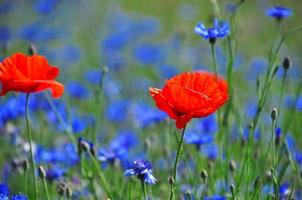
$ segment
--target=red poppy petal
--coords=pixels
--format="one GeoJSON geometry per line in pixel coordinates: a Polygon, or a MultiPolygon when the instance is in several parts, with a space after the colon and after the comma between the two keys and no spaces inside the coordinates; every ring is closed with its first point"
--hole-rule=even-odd
{"type": "Polygon", "coordinates": [[[173,119],[177,119],[179,116],[174,111],[172,107],[167,102],[161,94],[161,90],[159,89],[150,87],[149,90],[150,94],[153,98],[155,102],[157,107],[161,110],[165,112],[173,119]]]}
{"type": "Polygon", "coordinates": [[[183,115],[176,120],[176,126],[179,130],[180,129],[184,128],[187,123],[192,119],[192,116],[189,114],[185,114],[187,115],[183,115]]]}
{"type": "Polygon", "coordinates": [[[52,80],[40,81],[33,81],[29,80],[25,81],[21,80],[16,80],[14,81],[2,81],[2,87],[0,95],[1,96],[5,95],[7,92],[11,91],[15,91],[27,93],[31,93],[40,92],[47,89],[50,89],[53,97],[57,98],[61,97],[64,91],[64,86],[61,84],[57,82],[52,80]]]}
{"type": "Polygon", "coordinates": [[[59,73],[59,69],[53,66],[49,65],[47,60],[44,56],[38,55],[28,56],[24,54],[20,53],[15,53],[10,57],[4,60],[4,65],[14,65],[16,69],[26,77],[33,80],[50,80],[56,78],[56,77],[59,73]]]}

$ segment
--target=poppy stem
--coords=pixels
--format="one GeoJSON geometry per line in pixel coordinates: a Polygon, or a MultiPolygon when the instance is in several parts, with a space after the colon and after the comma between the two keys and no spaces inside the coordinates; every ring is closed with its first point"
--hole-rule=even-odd
{"type": "Polygon", "coordinates": [[[37,200],[37,185],[35,175],[36,168],[33,154],[32,139],[30,129],[30,123],[28,106],[29,102],[29,98],[30,94],[26,94],[26,106],[25,104],[26,119],[27,135],[28,137],[30,149],[30,159],[32,172],[32,176],[34,184],[34,197],[33,199],[37,200]]]}
{"type": "Polygon", "coordinates": [[[174,181],[172,182],[171,187],[170,196],[170,200],[174,199],[174,195],[176,186],[176,182],[177,168],[179,158],[183,142],[186,126],[186,124],[184,128],[183,127],[181,138],[178,144],[178,147],[175,161],[174,165],[173,176],[174,181]]]}

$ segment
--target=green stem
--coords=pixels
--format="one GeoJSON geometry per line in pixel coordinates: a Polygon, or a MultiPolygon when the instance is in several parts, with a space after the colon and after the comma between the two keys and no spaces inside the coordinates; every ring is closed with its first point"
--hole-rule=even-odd
{"type": "Polygon", "coordinates": [[[205,199],[207,188],[207,180],[204,180],[204,187],[202,193],[201,200],[205,199]]]}
{"type": "Polygon", "coordinates": [[[47,200],[50,200],[48,189],[47,184],[45,178],[42,179],[42,180],[46,194],[47,198],[47,200]]]}
{"type": "Polygon", "coordinates": [[[144,198],[144,200],[147,200],[146,189],[144,180],[141,180],[141,184],[144,198]]]}
{"type": "Polygon", "coordinates": [[[175,191],[176,183],[177,167],[180,154],[183,142],[186,126],[185,126],[182,131],[181,139],[179,143],[178,142],[178,147],[175,161],[174,165],[173,176],[174,181],[171,185],[170,198],[170,200],[174,199],[174,195],[175,191]]]}
{"type": "Polygon", "coordinates": [[[215,44],[211,44],[212,60],[213,58],[212,62],[213,61],[214,72],[217,79],[218,72],[217,67],[218,69],[217,63],[216,52],[215,48],[215,44]]]}
{"type": "Polygon", "coordinates": [[[32,143],[32,139],[30,129],[29,109],[28,111],[29,98],[30,94],[26,94],[26,106],[25,110],[26,114],[26,120],[27,134],[29,142],[30,148],[30,159],[32,172],[32,176],[34,184],[34,199],[37,200],[37,185],[35,175],[36,168],[34,159],[32,143]]]}
{"type": "MultiPolygon", "coordinates": [[[[222,135],[221,118],[221,113],[219,109],[217,112],[218,131],[219,143],[219,155],[220,163],[222,163],[222,153],[223,139],[222,135]]],[[[218,81],[218,68],[217,59],[216,55],[215,44],[211,44],[211,49],[213,61],[213,65],[215,74],[216,81],[218,81]]]]}
{"type": "Polygon", "coordinates": [[[272,136],[271,141],[272,139],[271,143],[272,141],[272,147],[273,161],[273,167],[275,168],[276,163],[275,148],[275,133],[276,123],[276,119],[273,119],[272,124],[272,136]]]}
{"type": "Polygon", "coordinates": [[[25,194],[28,194],[28,175],[27,170],[24,170],[24,178],[25,184],[24,182],[25,186],[25,194]]]}
{"type": "Polygon", "coordinates": [[[100,168],[99,164],[95,159],[93,155],[89,152],[88,152],[93,164],[93,166],[95,170],[96,171],[100,181],[101,186],[105,188],[104,189],[110,199],[113,199],[109,186],[109,185],[106,180],[100,168]]]}
{"type": "Polygon", "coordinates": [[[64,122],[64,120],[58,111],[54,103],[53,102],[52,98],[50,98],[49,94],[45,93],[44,93],[46,98],[50,105],[52,110],[55,114],[59,122],[64,129],[64,133],[66,133],[68,138],[69,138],[69,140],[74,144],[72,145],[76,145],[76,140],[72,132],[72,128],[64,122]]]}
{"type": "Polygon", "coordinates": [[[284,96],[285,86],[286,84],[287,70],[285,69],[282,79],[281,88],[281,92],[279,105],[278,110],[279,114],[278,117],[280,116],[283,103],[284,96]]]}

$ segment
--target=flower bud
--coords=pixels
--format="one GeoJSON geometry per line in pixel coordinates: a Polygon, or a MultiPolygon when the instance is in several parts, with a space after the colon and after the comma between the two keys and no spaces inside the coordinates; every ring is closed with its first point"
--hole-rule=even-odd
{"type": "Polygon", "coordinates": [[[235,187],[232,183],[230,186],[230,190],[233,196],[234,196],[235,192],[235,187]]]}
{"type": "Polygon", "coordinates": [[[29,168],[29,164],[27,159],[24,159],[21,164],[22,165],[22,169],[25,171],[27,171],[29,168]]]}
{"type": "Polygon", "coordinates": [[[201,177],[204,181],[208,178],[208,174],[206,170],[204,169],[202,169],[200,175],[201,177]]]}
{"type": "Polygon", "coordinates": [[[273,121],[276,120],[278,113],[276,108],[273,108],[272,112],[271,113],[271,118],[273,121]]]}
{"type": "Polygon", "coordinates": [[[168,182],[171,186],[174,185],[174,181],[175,182],[173,177],[171,175],[168,179],[168,182]]]}
{"type": "Polygon", "coordinates": [[[30,44],[28,48],[28,52],[30,56],[31,54],[31,56],[35,54],[37,54],[37,50],[35,45],[34,44],[30,44]]]}
{"type": "Polygon", "coordinates": [[[235,161],[234,160],[230,160],[229,163],[229,169],[231,172],[235,172],[237,167],[235,161]]]}
{"type": "Polygon", "coordinates": [[[283,61],[282,65],[284,69],[284,70],[288,70],[291,66],[291,59],[289,57],[285,57],[283,61]]]}
{"type": "Polygon", "coordinates": [[[91,151],[90,150],[90,146],[89,143],[83,140],[80,142],[81,149],[87,152],[91,151]]]}
{"type": "Polygon", "coordinates": [[[43,166],[40,165],[38,168],[38,173],[40,178],[43,179],[46,177],[46,172],[43,166]]]}

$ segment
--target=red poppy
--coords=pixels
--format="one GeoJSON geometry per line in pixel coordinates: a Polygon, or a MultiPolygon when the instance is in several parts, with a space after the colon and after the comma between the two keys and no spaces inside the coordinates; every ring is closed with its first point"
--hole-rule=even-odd
{"type": "Polygon", "coordinates": [[[166,85],[161,89],[154,88],[150,87],[149,91],[155,102],[157,107],[162,110],[168,114],[170,118],[176,120],[176,126],[180,129],[185,127],[186,123],[190,121],[193,118],[199,118],[207,116],[214,112],[225,103],[228,99],[228,87],[226,81],[220,77],[208,72],[204,72],[186,72],[178,75],[166,81],[166,85]]]}
{"type": "Polygon", "coordinates": [[[2,96],[11,91],[23,92],[28,94],[29,93],[39,92],[48,89],[50,89],[54,98],[58,98],[62,96],[64,90],[64,86],[54,80],[59,73],[59,68],[49,65],[47,60],[45,57],[38,55],[28,56],[24,54],[20,53],[16,53],[6,59],[0,63],[0,80],[2,87],[0,95],[2,96]]]}

